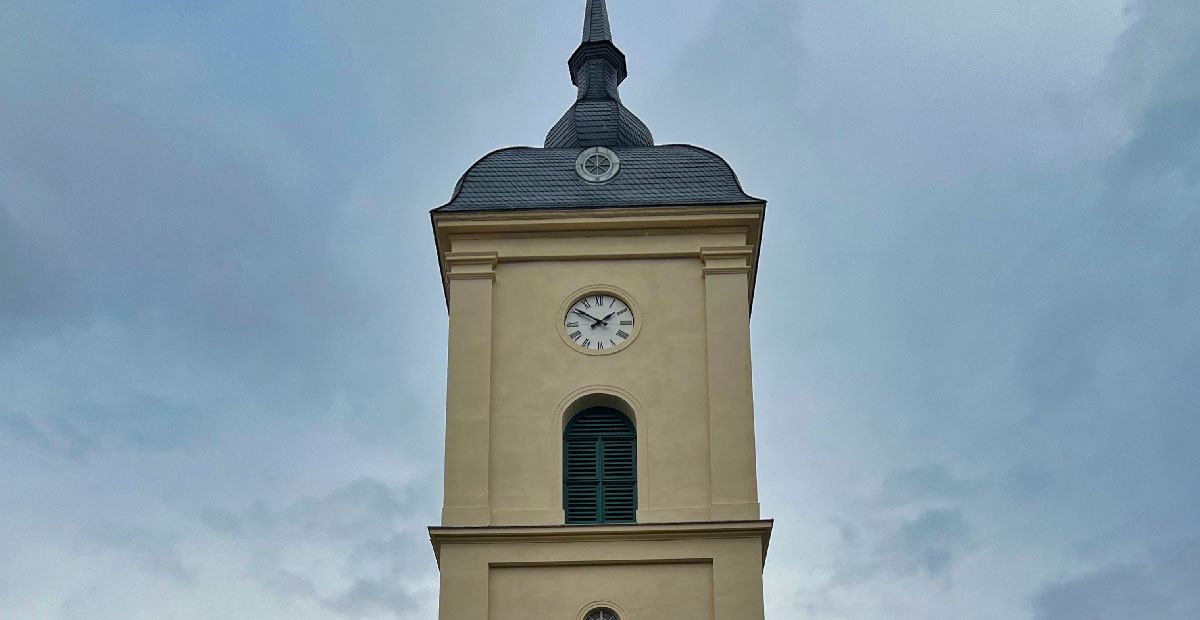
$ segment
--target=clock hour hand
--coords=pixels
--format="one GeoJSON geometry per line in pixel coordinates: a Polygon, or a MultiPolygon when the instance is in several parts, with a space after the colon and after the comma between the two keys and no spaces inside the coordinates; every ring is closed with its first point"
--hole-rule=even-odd
{"type": "Polygon", "coordinates": [[[594,327],[598,325],[602,325],[607,326],[607,321],[612,318],[615,314],[615,312],[612,312],[602,319],[594,319],[596,322],[591,326],[594,327]]]}

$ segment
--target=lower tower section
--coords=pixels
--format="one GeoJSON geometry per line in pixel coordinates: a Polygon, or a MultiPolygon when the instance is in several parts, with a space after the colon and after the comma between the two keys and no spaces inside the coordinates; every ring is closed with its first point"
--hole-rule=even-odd
{"type": "Polygon", "coordinates": [[[716,523],[505,527],[431,527],[430,535],[441,573],[440,620],[613,620],[743,620],[763,620],[762,575],[772,525],[772,521],[741,521],[716,523]]]}

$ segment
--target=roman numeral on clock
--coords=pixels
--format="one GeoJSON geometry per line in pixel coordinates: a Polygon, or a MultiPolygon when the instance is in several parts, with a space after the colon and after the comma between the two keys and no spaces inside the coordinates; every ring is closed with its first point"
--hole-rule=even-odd
{"type": "Polygon", "coordinates": [[[633,310],[625,300],[613,294],[605,293],[598,293],[593,290],[578,298],[569,306],[563,321],[565,328],[563,332],[576,347],[586,350],[607,353],[614,352],[621,349],[631,337],[636,321],[633,310]]]}

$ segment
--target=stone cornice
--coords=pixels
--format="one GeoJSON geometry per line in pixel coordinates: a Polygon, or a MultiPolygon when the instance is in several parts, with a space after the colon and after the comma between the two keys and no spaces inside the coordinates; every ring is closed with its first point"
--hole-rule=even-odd
{"type": "Polygon", "coordinates": [[[498,264],[498,255],[494,252],[448,252],[443,256],[447,271],[446,280],[479,279],[495,279],[495,269],[498,264]]]}
{"type": "Polygon", "coordinates": [[[750,521],[635,524],[481,527],[457,527],[429,526],[428,531],[435,555],[440,561],[441,547],[445,544],[491,544],[558,543],[608,541],[661,541],[707,539],[757,538],[761,540],[764,562],[773,526],[773,520],[750,521]]]}
{"type": "Polygon", "coordinates": [[[558,220],[576,220],[592,222],[598,219],[629,220],[652,218],[662,218],[668,221],[676,220],[684,216],[707,216],[756,214],[760,217],[765,208],[765,202],[734,205],[695,206],[686,207],[676,206],[641,207],[545,209],[450,212],[434,211],[431,216],[436,225],[440,227],[449,222],[516,222],[520,221],[539,222],[550,222],[558,220]]]}
{"type": "Polygon", "coordinates": [[[755,247],[751,246],[736,246],[732,247],[706,247],[700,249],[700,257],[704,264],[703,271],[704,275],[729,274],[748,274],[752,271],[751,261],[753,260],[755,247]]]}

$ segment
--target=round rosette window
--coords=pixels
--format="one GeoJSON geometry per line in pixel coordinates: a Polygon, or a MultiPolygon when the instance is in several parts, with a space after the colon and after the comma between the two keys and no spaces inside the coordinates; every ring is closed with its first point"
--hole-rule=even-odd
{"type": "Polygon", "coordinates": [[[597,183],[605,182],[612,178],[618,173],[620,165],[619,159],[615,153],[609,149],[602,147],[592,147],[583,151],[576,160],[576,170],[578,175],[588,182],[597,183]]]}
{"type": "Polygon", "coordinates": [[[587,616],[585,620],[620,620],[619,616],[611,610],[606,608],[600,608],[591,611],[587,616]]]}

